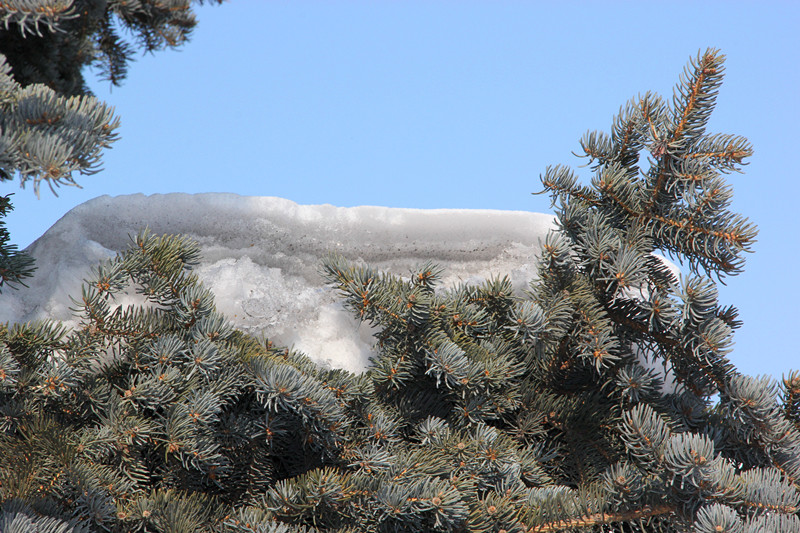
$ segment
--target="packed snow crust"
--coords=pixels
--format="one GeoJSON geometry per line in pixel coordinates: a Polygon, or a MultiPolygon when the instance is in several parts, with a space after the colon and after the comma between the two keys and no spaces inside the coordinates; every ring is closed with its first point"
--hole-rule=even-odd
{"type": "MultiPolygon", "coordinates": [[[[82,281],[91,275],[91,267],[129,247],[131,237],[148,227],[153,234],[183,234],[199,242],[204,259],[193,271],[215,295],[217,307],[238,328],[304,352],[319,364],[359,372],[368,367],[374,344],[371,329],[344,310],[333,289],[326,285],[319,272],[322,259],[332,252],[402,276],[429,260],[444,268],[443,287],[464,283],[479,283],[490,277],[508,275],[517,291],[522,291],[535,276],[540,244],[555,223],[552,215],[513,211],[450,209],[423,210],[365,206],[347,208],[324,205],[301,205],[277,197],[249,197],[226,193],[174,194],[102,196],[75,207],[26,249],[36,259],[37,273],[27,281],[29,288],[5,289],[0,296],[0,322],[23,322],[48,318],[62,321],[69,326],[76,326],[69,296],[80,296],[82,281]]],[[[121,306],[141,302],[135,295],[116,300],[121,306]]]]}

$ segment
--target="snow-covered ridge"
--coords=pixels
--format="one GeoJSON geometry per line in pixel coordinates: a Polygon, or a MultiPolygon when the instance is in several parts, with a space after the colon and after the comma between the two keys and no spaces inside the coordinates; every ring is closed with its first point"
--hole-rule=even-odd
{"type": "Polygon", "coordinates": [[[320,363],[355,371],[366,369],[374,341],[367,326],[356,321],[341,306],[318,272],[321,260],[331,252],[402,275],[429,260],[445,268],[443,285],[480,281],[494,275],[508,275],[517,289],[522,290],[535,275],[535,262],[540,243],[555,223],[552,215],[515,211],[450,209],[423,210],[365,206],[348,208],[325,205],[301,205],[276,197],[249,197],[227,194],[174,194],[101,196],[72,209],[26,250],[36,259],[37,274],[27,282],[30,288],[6,289],[0,295],[0,323],[52,318],[74,325],[69,295],[78,296],[82,280],[89,276],[91,267],[128,247],[130,237],[147,227],[155,234],[185,234],[200,243],[203,261],[194,269],[203,283],[214,292],[218,308],[240,329],[268,337],[277,344],[293,345],[320,363]]]}

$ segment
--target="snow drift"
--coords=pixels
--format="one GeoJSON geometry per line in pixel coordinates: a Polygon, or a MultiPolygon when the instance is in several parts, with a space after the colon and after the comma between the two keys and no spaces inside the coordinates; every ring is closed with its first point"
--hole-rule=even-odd
{"type": "MultiPolygon", "coordinates": [[[[72,209],[26,250],[36,259],[37,273],[27,282],[30,288],[6,289],[0,296],[0,322],[21,322],[50,318],[74,325],[69,296],[80,296],[82,280],[90,276],[91,267],[128,247],[131,237],[147,227],[155,234],[184,234],[199,242],[204,260],[194,269],[201,281],[215,293],[217,307],[240,329],[304,351],[317,363],[359,372],[368,367],[374,341],[370,329],[345,311],[318,271],[323,258],[332,252],[402,275],[430,259],[444,268],[443,287],[463,282],[476,284],[491,276],[508,275],[517,290],[523,290],[535,275],[535,262],[545,236],[554,225],[554,216],[514,211],[442,209],[429,210],[370,207],[345,208],[328,205],[301,205],[276,197],[246,197],[233,194],[174,194],[101,196],[72,209]]],[[[134,295],[117,301],[123,306],[138,301],[134,295]]]]}

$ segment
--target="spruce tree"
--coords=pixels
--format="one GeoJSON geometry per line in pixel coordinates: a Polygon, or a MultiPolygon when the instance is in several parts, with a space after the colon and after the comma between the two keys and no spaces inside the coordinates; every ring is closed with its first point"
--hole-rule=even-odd
{"type": "Polygon", "coordinates": [[[725,174],[739,169],[752,150],[744,138],[704,132],[723,75],[723,55],[708,49],[689,64],[670,103],[648,93],[623,106],[609,134],[589,133],[580,142],[594,172],[590,185],[581,185],[568,167],[550,167],[541,180],[557,206],[559,228],[544,241],[538,276],[524,296],[516,296],[507,277],[451,288],[437,287],[440,269],[427,263],[403,278],[331,255],[321,269],[355,315],[377,327],[374,367],[359,375],[317,367],[305,355],[249,337],[230,326],[190,269],[198,259],[198,245],[181,237],[137,235],[128,251],[96,268],[73,305],[82,325],[71,331],[53,322],[5,326],[0,336],[0,531],[448,532],[800,532],[800,375],[791,373],[778,385],[770,379],[741,376],[726,357],[738,322],[735,308],[719,305],[714,281],[740,272],[756,235],[754,226],[728,209],[731,193],[725,174]],[[146,302],[125,308],[114,305],[114,294],[135,289],[146,302]],[[685,263],[689,273],[678,278],[656,254],[660,251],[685,263]]]}

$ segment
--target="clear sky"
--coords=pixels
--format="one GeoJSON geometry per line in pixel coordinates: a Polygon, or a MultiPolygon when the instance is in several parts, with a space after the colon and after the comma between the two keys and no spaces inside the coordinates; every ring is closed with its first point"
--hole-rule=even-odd
{"type": "Polygon", "coordinates": [[[718,47],[727,55],[727,76],[708,130],[747,136],[756,150],[743,174],[730,176],[735,192],[734,208],[760,226],[759,240],[743,274],[729,279],[720,300],[738,306],[745,324],[737,333],[732,359],[744,373],[779,375],[790,368],[800,369],[797,332],[800,279],[794,270],[800,259],[798,151],[800,140],[800,2],[716,2],[320,1],[237,0],[224,5],[198,7],[199,23],[191,41],[183,49],[139,57],[122,87],[111,89],[106,82],[92,83],[97,96],[115,106],[122,121],[121,138],[105,155],[102,173],[77,179],[84,189],[61,188],[56,199],[44,185],[41,200],[9,181],[0,193],[14,192],[15,211],[6,218],[13,242],[26,247],[71,208],[100,194],[230,192],[246,195],[279,196],[304,204],[365,205],[425,208],[478,208],[551,212],[548,198],[529,194],[542,188],[538,177],[548,164],[583,164],[570,153],[579,150],[578,138],[588,130],[609,130],[612,115],[631,97],[650,89],[669,97],[685,63],[701,49],[718,47]]]}

